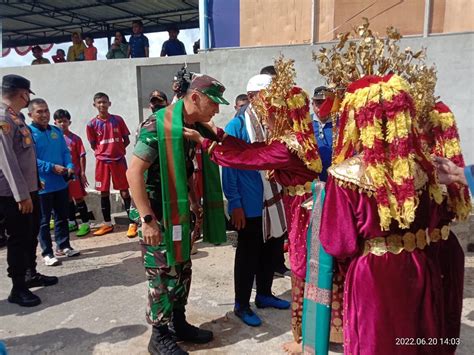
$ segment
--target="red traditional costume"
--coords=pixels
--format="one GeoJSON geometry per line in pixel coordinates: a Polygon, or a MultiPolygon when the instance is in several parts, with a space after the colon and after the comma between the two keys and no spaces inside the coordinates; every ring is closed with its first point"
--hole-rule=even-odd
{"type": "Polygon", "coordinates": [[[311,196],[311,184],[313,180],[317,179],[322,167],[313,131],[309,110],[309,102],[308,95],[300,88],[294,86],[293,78],[294,72],[291,62],[286,62],[281,59],[275,65],[278,74],[269,88],[261,91],[258,98],[253,103],[260,118],[264,120],[269,117],[273,117],[275,124],[269,135],[269,143],[247,143],[228,135],[219,145],[209,140],[204,140],[202,148],[207,150],[212,160],[222,166],[248,170],[272,170],[274,178],[284,189],[283,201],[288,225],[289,251],[290,263],[292,274],[292,328],[295,341],[299,343],[301,339],[301,325],[303,296],[306,271],[306,236],[310,213],[300,205],[311,196]]]}
{"type": "MultiPolygon", "coordinates": [[[[451,232],[449,238],[431,246],[429,251],[433,259],[438,263],[442,273],[442,282],[444,294],[445,328],[445,339],[452,339],[449,344],[451,352],[455,352],[458,342],[453,340],[459,339],[460,335],[464,280],[464,253],[455,233],[451,232]]],[[[459,136],[454,115],[449,108],[442,102],[437,102],[429,113],[420,120],[424,129],[423,137],[427,148],[431,154],[447,158],[454,162],[457,166],[464,167],[465,165],[460,146],[459,136]]],[[[447,186],[445,198],[439,212],[443,216],[440,226],[449,226],[453,219],[460,221],[464,220],[469,216],[471,209],[471,202],[468,187],[456,183],[447,186]]]]}
{"type": "Polygon", "coordinates": [[[330,179],[327,184],[320,236],[321,243],[327,252],[350,263],[346,278],[344,298],[344,328],[345,354],[442,354],[453,353],[459,342],[460,317],[462,304],[464,258],[459,242],[448,226],[453,218],[462,219],[469,215],[471,207],[468,190],[458,185],[449,185],[443,194],[437,180],[428,154],[434,154],[449,158],[460,166],[464,165],[454,118],[445,104],[435,102],[436,70],[425,64],[425,51],[400,50],[400,34],[392,27],[387,28],[386,38],[381,38],[370,30],[368,20],[355,31],[359,39],[352,40],[350,33],[339,34],[340,42],[329,50],[324,49],[314,58],[320,61],[319,71],[337,91],[341,104],[339,121],[340,131],[336,141],[334,163],[330,170],[330,179]]]}
{"type": "Polygon", "coordinates": [[[415,110],[408,82],[395,75],[381,76],[366,76],[348,85],[341,108],[341,130],[335,151],[337,164],[329,169],[330,177],[326,186],[326,198],[322,216],[320,239],[325,251],[337,258],[351,260],[345,282],[344,305],[344,348],[346,354],[440,354],[447,353],[447,348],[441,340],[445,334],[444,297],[442,289],[442,274],[439,263],[430,255],[432,244],[449,237],[449,227],[441,225],[440,205],[442,198],[432,165],[422,151],[414,120],[415,110]]]}

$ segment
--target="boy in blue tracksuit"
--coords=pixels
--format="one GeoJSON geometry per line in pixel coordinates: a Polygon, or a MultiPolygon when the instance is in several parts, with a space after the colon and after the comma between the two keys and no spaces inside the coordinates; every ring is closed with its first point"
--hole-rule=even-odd
{"type": "Polygon", "coordinates": [[[40,198],[41,216],[39,238],[45,265],[52,266],[60,264],[56,256],[75,256],[80,254],[70,246],[68,222],[68,201],[69,201],[67,180],[73,178],[74,167],[71,160],[71,156],[64,139],[62,131],[57,127],[49,125],[50,114],[47,102],[39,98],[31,101],[28,107],[29,115],[33,122],[30,127],[35,144],[39,176],[44,187],[39,193],[40,198]],[[49,225],[52,211],[54,211],[55,219],[55,234],[56,250],[53,251],[52,242],[49,225]]]}

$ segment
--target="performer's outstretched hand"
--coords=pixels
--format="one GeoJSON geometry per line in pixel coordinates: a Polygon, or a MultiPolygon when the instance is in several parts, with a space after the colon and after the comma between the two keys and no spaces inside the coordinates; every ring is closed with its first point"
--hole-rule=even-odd
{"type": "Polygon", "coordinates": [[[218,128],[212,120],[208,122],[201,122],[200,124],[205,127],[209,130],[213,132],[217,135],[218,133],[218,128]]]}
{"type": "Polygon", "coordinates": [[[201,144],[202,143],[204,139],[198,131],[188,128],[184,127],[183,130],[183,134],[186,139],[193,141],[199,144],[201,144]]]}
{"type": "Polygon", "coordinates": [[[437,170],[439,181],[442,184],[448,185],[455,182],[467,185],[467,182],[465,177],[463,168],[459,167],[450,160],[446,158],[438,157],[434,157],[434,164],[437,170]]]}

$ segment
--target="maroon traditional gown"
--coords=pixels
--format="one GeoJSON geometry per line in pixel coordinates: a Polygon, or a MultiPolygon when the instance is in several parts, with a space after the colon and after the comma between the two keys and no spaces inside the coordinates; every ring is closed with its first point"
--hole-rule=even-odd
{"type": "Polygon", "coordinates": [[[344,169],[335,172],[333,166],[326,187],[326,197],[321,220],[320,241],[325,250],[336,258],[349,261],[344,293],[344,354],[378,355],[383,354],[447,354],[448,350],[441,339],[445,334],[442,280],[439,263],[430,255],[429,246],[410,248],[393,253],[389,251],[380,256],[370,252],[362,253],[368,239],[374,242],[376,237],[404,236],[408,233],[426,235],[426,231],[435,231],[434,227],[439,226],[440,219],[436,211],[437,207],[424,187],[418,190],[419,205],[416,211],[415,218],[409,229],[402,230],[393,222],[389,231],[382,231],[375,198],[364,190],[365,185],[356,183],[358,179],[348,175],[343,179],[344,169]]]}
{"type": "MultiPolygon", "coordinates": [[[[452,355],[455,353],[460,337],[463,296],[464,282],[464,269],[465,255],[457,237],[452,231],[446,240],[441,239],[438,243],[432,243],[428,251],[429,255],[438,263],[442,274],[442,280],[444,301],[445,323],[445,332],[444,337],[452,355]]],[[[454,214],[448,212],[447,199],[444,203],[438,206],[439,214],[442,218],[438,226],[439,230],[445,226],[449,226],[454,218],[454,214]]]]}
{"type": "MultiPolygon", "coordinates": [[[[211,159],[221,166],[247,170],[273,170],[275,180],[284,188],[307,185],[307,189],[300,190],[299,194],[283,194],[283,201],[288,228],[290,266],[293,274],[292,283],[292,297],[293,301],[292,314],[292,329],[296,341],[301,341],[301,327],[302,307],[304,288],[304,281],[306,274],[306,261],[307,257],[306,238],[310,214],[301,204],[311,196],[310,186],[312,181],[318,178],[318,174],[308,169],[303,161],[283,143],[279,141],[274,141],[270,144],[262,143],[248,143],[228,135],[220,145],[216,145],[210,154],[211,159]]],[[[205,139],[203,143],[203,149],[208,150],[213,141],[205,139]]]]}

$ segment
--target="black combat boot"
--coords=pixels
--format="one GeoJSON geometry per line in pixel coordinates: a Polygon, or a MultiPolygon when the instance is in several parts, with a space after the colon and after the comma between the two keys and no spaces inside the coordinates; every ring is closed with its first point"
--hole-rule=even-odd
{"type": "Polygon", "coordinates": [[[210,342],[213,338],[213,332],[208,330],[198,328],[189,324],[186,320],[185,314],[185,310],[178,310],[174,309],[173,314],[172,321],[170,325],[170,331],[176,336],[178,340],[183,341],[199,344],[204,344],[210,342]]]}
{"type": "Polygon", "coordinates": [[[171,334],[167,326],[153,326],[152,330],[152,334],[148,346],[148,350],[151,355],[188,355],[188,352],[185,351],[178,346],[174,337],[172,333],[171,334]]]}
{"type": "Polygon", "coordinates": [[[52,276],[47,276],[34,271],[28,269],[26,273],[25,279],[26,287],[29,288],[39,287],[50,286],[54,285],[58,283],[58,277],[52,276]]]}
{"type": "Polygon", "coordinates": [[[17,304],[24,307],[33,307],[38,305],[41,303],[41,299],[26,288],[21,288],[19,289],[13,288],[9,296],[8,297],[8,302],[17,304]]]}
{"type": "Polygon", "coordinates": [[[4,220],[1,216],[0,219],[0,249],[7,246],[7,239],[5,227],[4,220]]]}
{"type": "Polygon", "coordinates": [[[38,305],[41,303],[41,299],[35,295],[26,287],[24,277],[13,276],[12,279],[13,283],[13,287],[9,296],[8,297],[8,302],[17,304],[24,307],[33,307],[38,305]]]}

